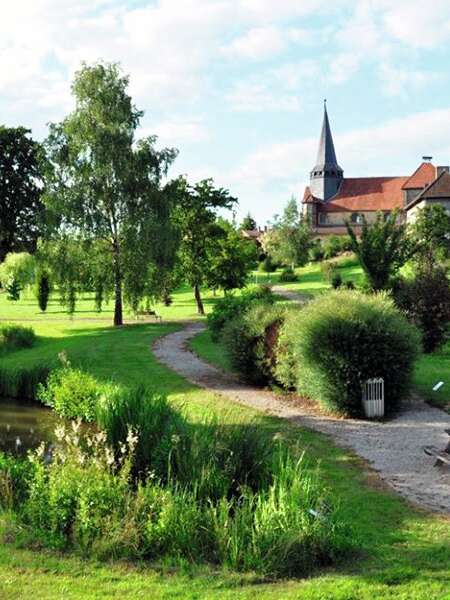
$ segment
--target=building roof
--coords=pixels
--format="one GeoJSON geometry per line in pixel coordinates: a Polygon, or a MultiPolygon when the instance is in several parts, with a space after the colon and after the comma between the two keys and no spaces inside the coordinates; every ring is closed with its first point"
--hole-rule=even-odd
{"type": "Polygon", "coordinates": [[[403,206],[403,197],[402,188],[408,178],[406,177],[366,177],[362,178],[347,178],[343,179],[339,191],[332,199],[325,203],[321,203],[321,210],[325,212],[358,211],[390,211],[403,206]]]}
{"type": "Polygon", "coordinates": [[[436,176],[436,167],[432,163],[428,162],[422,162],[420,166],[416,170],[411,177],[408,178],[406,182],[403,186],[403,189],[422,189],[426,186],[431,182],[435,180],[436,176]]]}
{"type": "Polygon", "coordinates": [[[443,171],[438,177],[427,186],[425,188],[414,200],[407,205],[406,210],[408,210],[423,200],[431,199],[429,200],[437,199],[450,198],[450,175],[447,171],[443,171]]]}
{"type": "Polygon", "coordinates": [[[333,140],[326,107],[324,103],[324,114],[319,146],[316,160],[316,164],[313,169],[313,171],[322,171],[327,170],[342,171],[341,167],[338,166],[333,140]]]}
{"type": "Polygon", "coordinates": [[[258,239],[262,236],[263,232],[258,229],[254,229],[256,230],[242,230],[241,232],[242,236],[248,239],[258,239]]]}

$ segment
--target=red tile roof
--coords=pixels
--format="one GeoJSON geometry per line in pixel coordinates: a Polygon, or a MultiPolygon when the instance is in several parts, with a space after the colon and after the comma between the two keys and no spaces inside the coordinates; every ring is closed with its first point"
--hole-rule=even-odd
{"type": "Polygon", "coordinates": [[[416,170],[411,177],[408,178],[406,182],[403,186],[403,189],[422,189],[430,183],[436,178],[436,169],[434,165],[429,162],[423,162],[416,170]]]}
{"type": "Polygon", "coordinates": [[[344,178],[337,195],[327,202],[320,205],[320,210],[326,212],[357,211],[390,211],[403,206],[403,197],[402,188],[408,179],[408,177],[367,177],[363,178],[344,178]]]}
{"type": "Polygon", "coordinates": [[[412,208],[416,204],[421,201],[425,199],[433,199],[450,198],[450,175],[447,171],[443,171],[440,175],[419,194],[413,201],[408,204],[407,209],[412,208]]]}

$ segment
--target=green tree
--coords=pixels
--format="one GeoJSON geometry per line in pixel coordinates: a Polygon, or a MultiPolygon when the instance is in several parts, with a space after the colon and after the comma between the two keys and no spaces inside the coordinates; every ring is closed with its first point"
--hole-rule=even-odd
{"type": "Polygon", "coordinates": [[[22,290],[22,287],[18,279],[13,275],[12,275],[5,285],[5,289],[7,294],[7,299],[15,302],[20,299],[20,294],[22,290]]]}
{"type": "Polygon", "coordinates": [[[246,216],[244,218],[240,226],[240,229],[246,231],[246,230],[250,230],[252,231],[257,229],[257,224],[256,222],[251,215],[249,211],[246,216]]]}
{"type": "Polygon", "coordinates": [[[382,213],[378,213],[375,221],[369,225],[364,216],[359,240],[349,221],[345,224],[350,238],[351,248],[355,253],[366,276],[372,290],[377,291],[389,288],[390,280],[414,253],[414,245],[408,237],[406,225],[398,222],[398,213],[395,211],[386,216],[382,213]]]}
{"type": "Polygon", "coordinates": [[[137,290],[124,290],[134,297],[142,288],[140,282],[165,239],[164,231],[170,214],[167,208],[168,197],[161,188],[161,182],[177,153],[175,149],[156,150],[154,135],[136,142],[135,135],[143,113],[135,108],[127,91],[129,81],[116,64],[97,63],[92,66],[85,65],[76,73],[72,89],[75,100],[75,110],[60,123],[50,125],[50,133],[45,144],[49,160],[47,179],[46,202],[60,218],[59,224],[63,231],[70,230],[85,238],[103,240],[107,245],[110,268],[114,278],[114,294],[115,300],[114,325],[123,324],[123,288],[137,283],[137,290]]]}
{"type": "Polygon", "coordinates": [[[41,311],[45,312],[47,307],[51,289],[50,282],[50,278],[48,272],[43,270],[39,270],[37,277],[37,294],[38,304],[41,311]]]}
{"type": "Polygon", "coordinates": [[[276,215],[270,229],[262,238],[262,244],[265,252],[271,256],[275,261],[284,265],[289,266],[293,269],[297,266],[303,266],[308,261],[308,252],[310,245],[310,229],[307,223],[299,213],[295,198],[292,198],[287,204],[281,217],[276,215]]]}
{"type": "Polygon", "coordinates": [[[22,127],[10,128],[0,126],[0,263],[4,260],[7,253],[28,251],[33,253],[42,221],[44,206],[41,201],[42,186],[41,161],[43,155],[41,146],[30,137],[30,131],[22,127]]]}
{"type": "Polygon", "coordinates": [[[249,274],[252,269],[256,268],[258,253],[256,246],[253,242],[242,237],[241,232],[234,227],[234,225],[223,219],[218,219],[217,224],[222,230],[221,234],[216,236],[215,243],[210,246],[211,256],[210,268],[207,280],[208,285],[214,289],[218,288],[223,289],[225,293],[233,289],[239,289],[245,286],[249,274]]]}
{"type": "Polygon", "coordinates": [[[8,253],[5,258],[4,262],[0,266],[0,283],[4,286],[13,279],[17,280],[20,287],[22,289],[30,285],[34,282],[35,276],[36,261],[34,256],[26,252],[21,252],[19,253],[8,253]]]}
{"type": "Polygon", "coordinates": [[[212,260],[217,242],[217,237],[223,236],[223,230],[217,223],[217,211],[221,209],[230,209],[238,200],[230,196],[228,190],[221,188],[215,188],[211,179],[207,179],[192,185],[188,184],[185,178],[181,177],[173,183],[173,192],[176,197],[176,216],[180,233],[180,258],[183,272],[189,284],[193,287],[198,313],[204,315],[204,306],[201,298],[200,287],[207,282],[212,266],[212,260]]]}
{"type": "Polygon", "coordinates": [[[422,266],[430,270],[434,268],[436,264],[450,257],[450,214],[446,211],[444,207],[438,204],[428,205],[418,211],[415,222],[411,225],[410,229],[412,237],[416,245],[416,258],[422,266]]]}

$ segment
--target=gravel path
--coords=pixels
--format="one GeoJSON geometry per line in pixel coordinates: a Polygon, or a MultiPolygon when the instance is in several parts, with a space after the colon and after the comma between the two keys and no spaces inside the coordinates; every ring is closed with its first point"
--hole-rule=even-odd
{"type": "Polygon", "coordinates": [[[412,401],[392,420],[384,423],[350,419],[337,419],[332,417],[314,414],[306,409],[281,400],[269,392],[240,383],[236,378],[202,361],[187,348],[188,341],[206,327],[203,323],[194,322],[186,324],[184,329],[161,338],[155,342],[154,353],[160,361],[193,383],[246,405],[292,421],[301,426],[330,435],[337,445],[350,449],[368,462],[384,481],[409,500],[425,508],[450,515],[450,469],[434,467],[434,460],[423,452],[423,445],[434,445],[443,449],[448,441],[448,436],[444,430],[450,427],[450,415],[417,399],[412,401]]]}

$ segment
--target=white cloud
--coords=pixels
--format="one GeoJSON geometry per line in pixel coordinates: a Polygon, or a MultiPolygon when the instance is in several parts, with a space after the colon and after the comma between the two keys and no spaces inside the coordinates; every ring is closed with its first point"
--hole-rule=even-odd
{"type": "Polygon", "coordinates": [[[380,66],[380,78],[383,84],[385,92],[391,96],[398,96],[409,97],[413,94],[420,88],[426,85],[443,79],[443,75],[439,73],[427,70],[404,70],[403,66],[397,67],[387,64],[380,66]]]}
{"type": "Polygon", "coordinates": [[[419,48],[433,48],[450,39],[450,5],[448,0],[430,0],[425,4],[420,0],[398,0],[394,2],[382,2],[384,10],[383,21],[387,32],[396,39],[408,46],[419,48]]]}
{"type": "Polygon", "coordinates": [[[161,145],[174,145],[188,143],[197,143],[205,141],[209,139],[209,132],[201,118],[184,118],[180,116],[169,120],[165,120],[155,124],[150,130],[142,130],[141,135],[144,136],[151,134],[156,134],[159,138],[161,145]]]}
{"type": "Polygon", "coordinates": [[[249,30],[243,35],[235,39],[221,50],[226,57],[233,58],[241,58],[255,60],[262,60],[267,58],[271,58],[284,51],[288,48],[290,43],[303,43],[309,41],[311,36],[308,31],[298,28],[290,28],[284,29],[279,27],[270,26],[254,28],[249,30]]]}
{"type": "Polygon", "coordinates": [[[239,111],[257,112],[278,111],[297,111],[300,107],[299,99],[296,95],[278,90],[270,89],[269,84],[262,81],[240,81],[235,84],[231,92],[227,95],[227,99],[230,103],[232,110],[239,111]]]}

